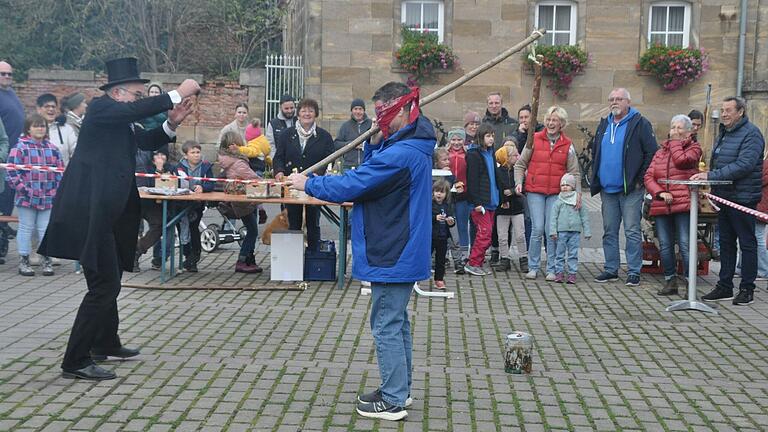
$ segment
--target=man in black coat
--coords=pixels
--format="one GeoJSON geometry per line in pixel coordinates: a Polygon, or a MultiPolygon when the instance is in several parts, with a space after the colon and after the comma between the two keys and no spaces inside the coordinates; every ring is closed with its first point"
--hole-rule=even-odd
{"type": "MultiPolygon", "coordinates": [[[[277,138],[277,146],[273,164],[276,179],[280,181],[295,170],[300,173],[334,152],[334,143],[330,133],[316,125],[316,119],[319,114],[319,105],[314,99],[304,98],[298,105],[298,119],[295,125],[282,132],[277,138]]],[[[290,230],[302,230],[302,213],[306,216],[307,237],[308,249],[316,250],[320,239],[319,212],[318,206],[286,205],[290,230]]],[[[323,175],[326,171],[325,167],[317,171],[317,175],[323,175]]]]}
{"type": "Polygon", "coordinates": [[[81,128],[77,146],[58,189],[47,231],[38,251],[42,255],[77,260],[82,264],[88,289],[76,317],[62,364],[63,377],[93,380],[116,379],[116,374],[95,364],[94,360],[104,360],[109,356],[124,358],[139,355],[138,350],[123,347],[117,333],[119,320],[116,300],[120,290],[122,271],[132,271],[140,214],[140,203],[135,180],[135,158],[137,147],[147,150],[155,150],[175,137],[175,129],[192,110],[191,96],[199,92],[200,86],[193,80],[186,80],[175,90],[165,94],[143,99],[145,80],[140,79],[135,57],[107,61],[108,83],[99,88],[106,94],[93,99],[81,128]],[[133,122],[169,110],[168,120],[160,127],[150,130],[134,129],[133,122]]]}

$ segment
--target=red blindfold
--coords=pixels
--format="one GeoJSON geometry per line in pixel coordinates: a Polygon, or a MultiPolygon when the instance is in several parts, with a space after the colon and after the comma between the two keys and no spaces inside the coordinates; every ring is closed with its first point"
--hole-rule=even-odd
{"type": "Polygon", "coordinates": [[[419,116],[419,87],[413,87],[410,93],[400,97],[388,103],[379,105],[375,107],[375,112],[377,119],[377,123],[385,139],[389,137],[390,133],[389,127],[392,121],[400,112],[403,107],[409,103],[412,103],[408,119],[409,124],[415,121],[419,116]]]}

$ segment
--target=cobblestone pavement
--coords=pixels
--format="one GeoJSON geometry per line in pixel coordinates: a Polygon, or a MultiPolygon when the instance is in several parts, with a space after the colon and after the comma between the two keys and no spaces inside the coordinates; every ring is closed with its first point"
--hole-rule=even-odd
{"type": "MultiPolygon", "coordinates": [[[[517,271],[481,277],[447,275],[447,285],[457,296],[451,300],[413,297],[410,306],[414,337],[414,402],[404,423],[376,422],[355,415],[355,395],[378,385],[376,358],[368,325],[369,297],[359,295],[359,283],[350,280],[344,290],[337,290],[332,282],[312,283],[306,291],[259,291],[254,288],[292,286],[270,282],[267,276],[233,274],[235,248],[230,245],[203,257],[200,274],[182,274],[165,286],[197,285],[193,290],[124,289],[120,297],[121,333],[126,345],[143,349],[137,360],[107,362],[120,375],[117,380],[93,383],[61,379],[59,365],[73,317],[86,286],[82,277],[72,272],[71,262],[57,268],[56,277],[19,277],[13,250],[9,263],[0,268],[0,431],[112,430],[307,431],[398,430],[402,431],[617,430],[765,430],[768,420],[768,295],[763,281],[752,307],[721,305],[717,316],[688,312],[666,313],[667,300],[654,295],[660,279],[644,275],[641,287],[627,287],[620,283],[597,284],[591,280],[601,269],[599,251],[586,250],[575,287],[522,279],[517,271]],[[536,337],[534,368],[530,376],[503,373],[503,337],[514,330],[527,331],[536,337]],[[250,289],[206,290],[212,284],[250,289]]],[[[125,284],[156,285],[159,272],[149,270],[124,276],[125,284]]],[[[715,279],[711,274],[698,280],[702,291],[709,291],[715,279]]],[[[262,247],[257,257],[268,267],[269,256],[262,247]]]]}

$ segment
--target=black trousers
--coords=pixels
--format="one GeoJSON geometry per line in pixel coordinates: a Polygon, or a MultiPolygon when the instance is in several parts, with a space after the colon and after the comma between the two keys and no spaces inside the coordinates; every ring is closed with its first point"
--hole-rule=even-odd
{"type": "Polygon", "coordinates": [[[95,347],[101,349],[117,348],[121,346],[121,342],[117,334],[119,322],[117,305],[116,301],[121,289],[122,268],[119,259],[114,235],[110,234],[103,241],[100,248],[100,256],[102,260],[98,269],[84,267],[83,271],[86,281],[88,290],[78,310],[68,343],[61,369],[68,370],[76,370],[94,363],[90,355],[90,350],[95,347]]]}
{"type": "Polygon", "coordinates": [[[204,207],[199,205],[192,208],[188,211],[189,220],[190,242],[190,255],[187,257],[196,263],[199,262],[201,254],[201,241],[200,236],[199,223],[202,218],[204,207]]]}
{"type": "Polygon", "coordinates": [[[442,238],[432,237],[432,250],[435,254],[434,279],[436,281],[440,281],[444,280],[446,262],[447,246],[447,238],[442,238]]]}
{"type": "Polygon", "coordinates": [[[5,180],[5,185],[3,190],[0,194],[0,214],[5,215],[11,215],[13,211],[14,207],[15,189],[5,180]]]}
{"type": "MultiPolygon", "coordinates": [[[[755,217],[727,206],[722,205],[718,217],[718,224],[720,232],[720,252],[721,268],[718,285],[727,289],[733,289],[733,279],[736,265],[737,253],[737,243],[742,252],[741,282],[739,288],[750,291],[754,291],[758,265],[757,250],[757,242],[755,234],[755,217]]],[[[755,210],[756,203],[744,205],[755,210]]]]}
{"type": "MultiPolygon", "coordinates": [[[[159,204],[151,200],[142,200],[141,205],[141,215],[142,219],[148,221],[149,227],[143,236],[138,239],[137,246],[137,251],[142,255],[155,245],[162,238],[162,204],[159,204]]],[[[168,249],[169,253],[173,253],[171,249],[168,249]]]]}
{"type": "Polygon", "coordinates": [[[314,250],[318,249],[318,244],[320,240],[320,226],[319,222],[320,218],[320,212],[318,206],[286,205],[290,230],[302,230],[302,218],[304,210],[306,210],[306,223],[308,248],[314,250]]]}

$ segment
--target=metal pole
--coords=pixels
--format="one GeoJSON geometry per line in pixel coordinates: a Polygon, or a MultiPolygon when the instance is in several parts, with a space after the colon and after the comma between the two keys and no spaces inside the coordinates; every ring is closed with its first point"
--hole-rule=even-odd
{"type": "Polygon", "coordinates": [[[737,75],[737,82],[736,95],[740,97],[742,94],[742,90],[744,78],[745,49],[747,16],[747,8],[748,10],[747,0],[741,0],[739,17],[740,23],[739,31],[738,52],[737,75]]]}

